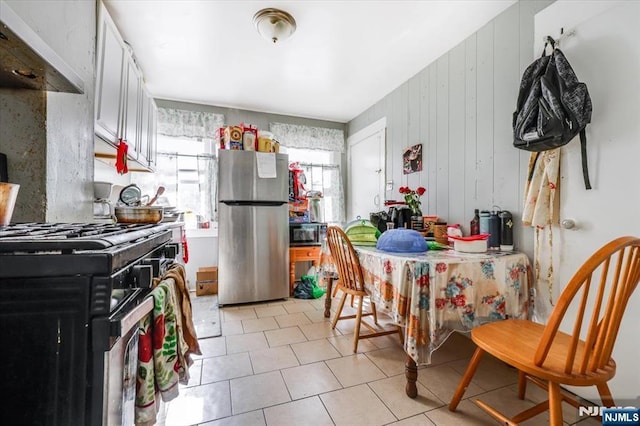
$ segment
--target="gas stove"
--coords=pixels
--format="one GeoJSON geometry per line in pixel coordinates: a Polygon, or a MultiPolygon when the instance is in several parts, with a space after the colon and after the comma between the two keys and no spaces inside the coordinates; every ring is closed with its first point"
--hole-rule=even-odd
{"type": "Polygon", "coordinates": [[[131,411],[133,402],[123,397],[135,393],[135,380],[125,380],[123,371],[135,371],[137,356],[138,322],[152,311],[154,304],[149,296],[153,279],[161,278],[177,257],[177,244],[172,244],[173,227],[167,224],[41,223],[23,223],[0,227],[0,328],[12,346],[12,350],[0,352],[0,393],[6,396],[3,402],[7,416],[20,424],[124,424],[121,418],[122,413],[131,411]]]}
{"type": "Polygon", "coordinates": [[[61,276],[69,274],[108,274],[118,270],[164,244],[171,239],[172,232],[167,224],[136,224],[68,223],[24,223],[0,227],[0,278],[18,277],[61,276]]]}

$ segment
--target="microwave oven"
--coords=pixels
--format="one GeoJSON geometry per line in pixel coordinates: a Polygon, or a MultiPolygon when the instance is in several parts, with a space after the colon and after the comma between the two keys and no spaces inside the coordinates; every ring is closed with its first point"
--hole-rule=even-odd
{"type": "Polygon", "coordinates": [[[326,223],[289,223],[289,234],[290,246],[298,246],[321,245],[325,237],[326,237],[327,227],[326,223]]]}

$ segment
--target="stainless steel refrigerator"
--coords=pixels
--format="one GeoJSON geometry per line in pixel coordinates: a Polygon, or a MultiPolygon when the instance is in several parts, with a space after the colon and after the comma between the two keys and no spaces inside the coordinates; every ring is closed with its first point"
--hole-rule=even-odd
{"type": "Polygon", "coordinates": [[[219,263],[218,280],[218,301],[220,305],[263,301],[289,297],[289,281],[288,180],[288,156],[284,154],[258,153],[251,151],[218,150],[219,263]]]}

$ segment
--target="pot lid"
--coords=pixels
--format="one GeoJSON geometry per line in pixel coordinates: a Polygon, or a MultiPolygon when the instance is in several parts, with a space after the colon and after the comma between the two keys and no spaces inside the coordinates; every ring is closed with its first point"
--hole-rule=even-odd
{"type": "Polygon", "coordinates": [[[130,184],[122,189],[119,196],[119,200],[124,204],[128,206],[136,206],[140,204],[142,196],[140,188],[135,184],[130,184]]]}

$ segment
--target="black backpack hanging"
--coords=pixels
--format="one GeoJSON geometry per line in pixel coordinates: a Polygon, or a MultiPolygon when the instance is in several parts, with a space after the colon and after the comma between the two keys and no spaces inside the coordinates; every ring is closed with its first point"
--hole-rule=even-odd
{"type": "Polygon", "coordinates": [[[571,66],[552,38],[547,36],[542,56],[527,67],[522,76],[516,110],[513,115],[514,147],[533,152],[540,152],[560,147],[570,142],[576,135],[580,134],[583,176],[586,189],[591,189],[587,166],[586,138],[585,127],[591,121],[592,105],[586,84],[579,82],[571,66]],[[553,48],[551,55],[545,55],[548,43],[553,48]]]}

